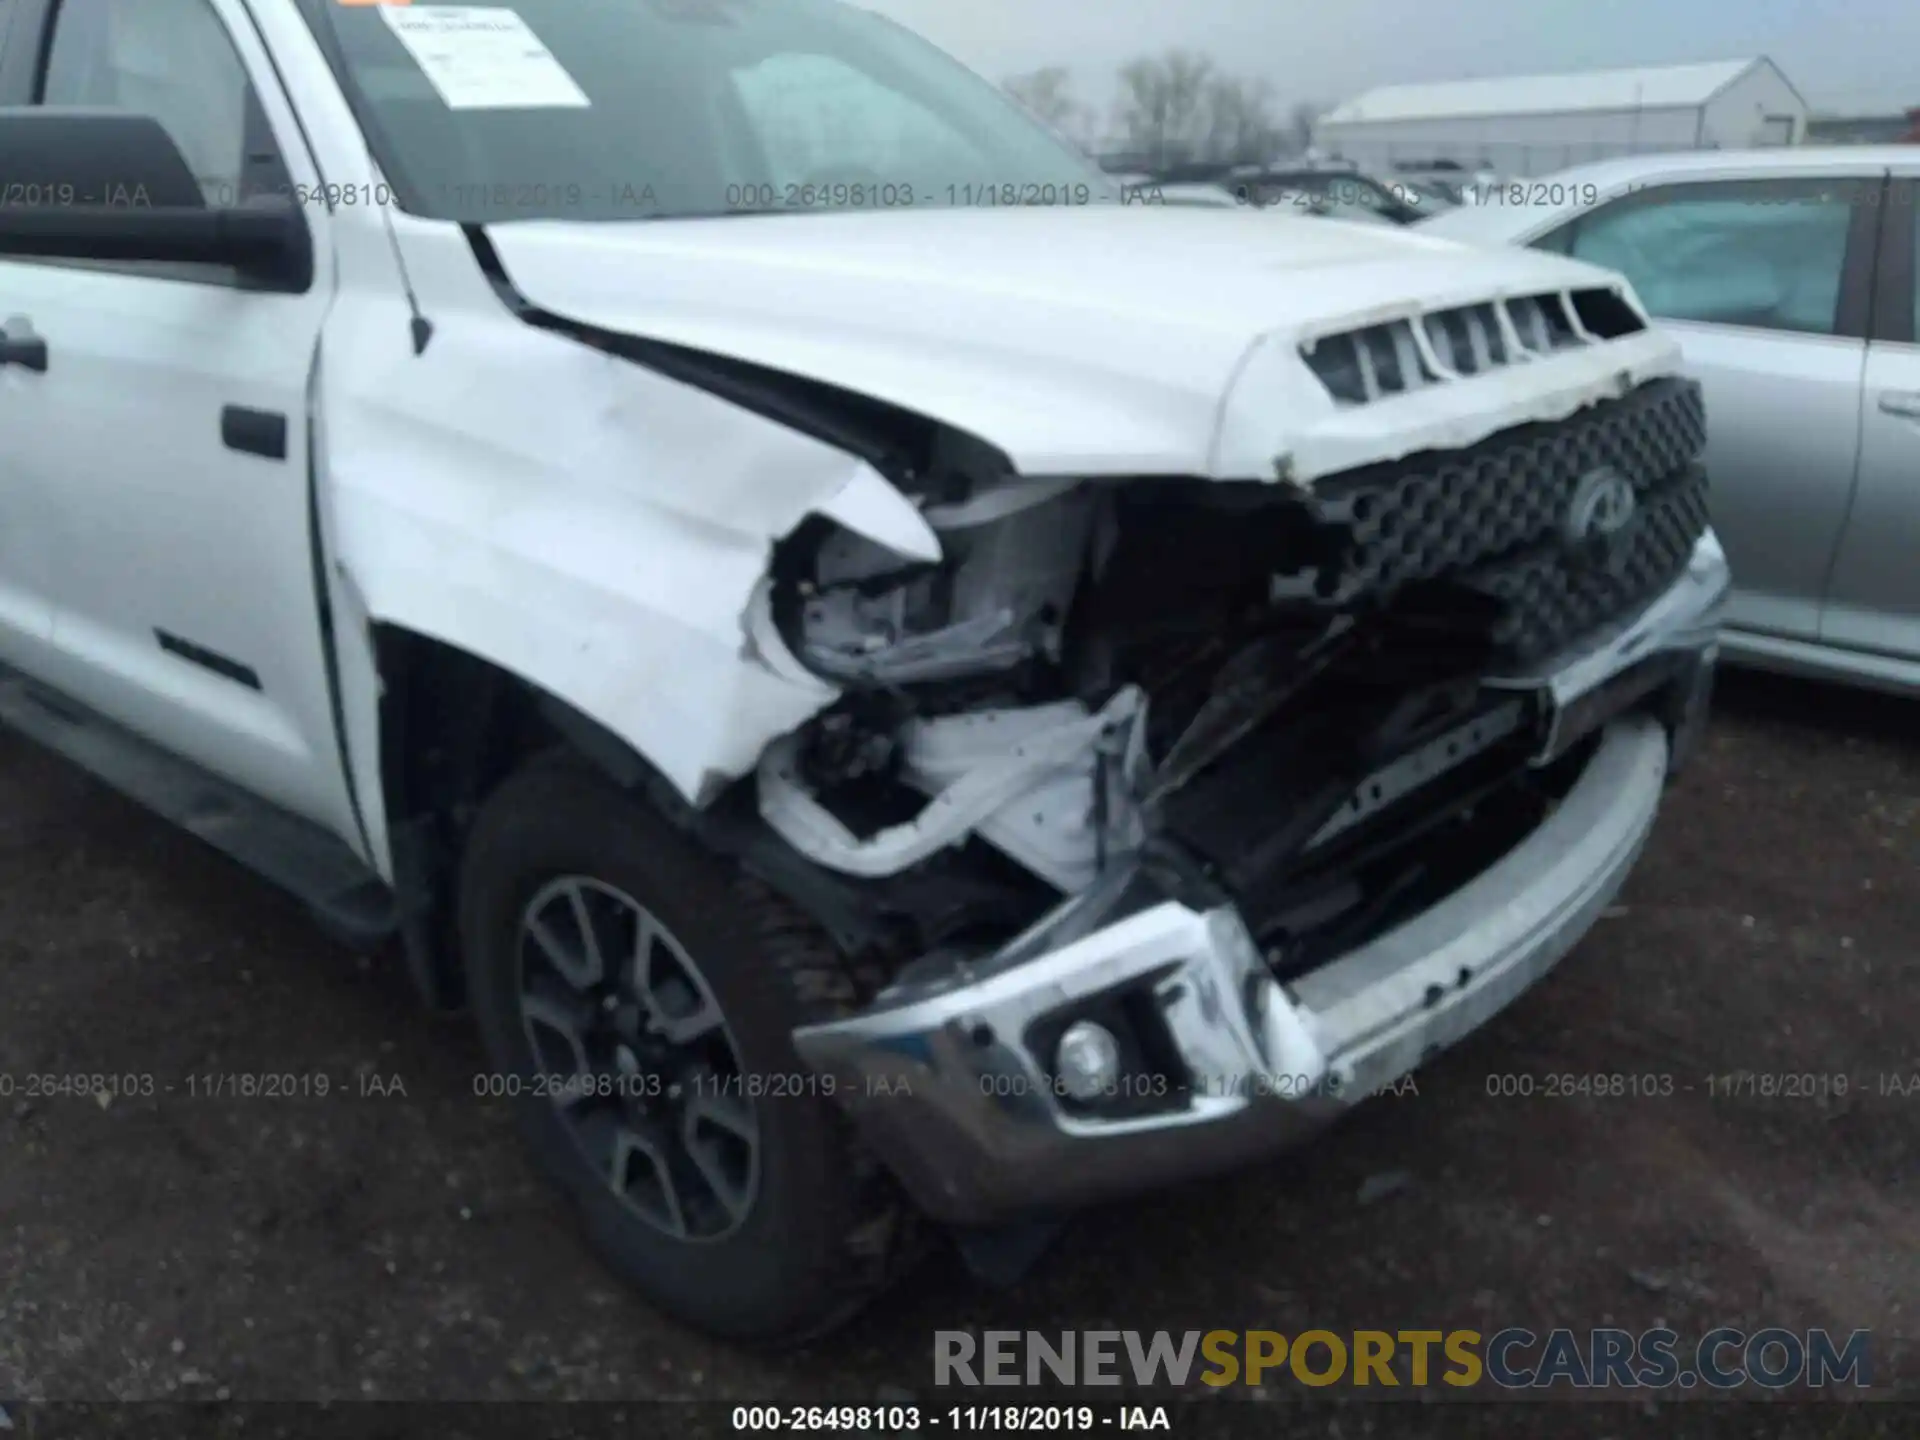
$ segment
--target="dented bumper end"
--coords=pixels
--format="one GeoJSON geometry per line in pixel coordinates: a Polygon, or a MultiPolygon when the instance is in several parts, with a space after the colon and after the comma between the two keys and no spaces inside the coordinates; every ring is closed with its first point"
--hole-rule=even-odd
{"type": "Polygon", "coordinates": [[[1710,535],[1685,578],[1628,629],[1534,683],[1558,705],[1595,704],[1605,682],[1660,660],[1662,681],[1652,691],[1626,691],[1615,713],[1587,725],[1600,739],[1558,806],[1516,845],[1449,896],[1329,963],[1281,984],[1232,905],[1179,863],[1149,849],[1125,868],[1105,875],[996,954],[968,964],[913,966],[864,1013],[794,1033],[801,1058],[827,1077],[874,1150],[927,1213],[954,1224],[979,1224],[1069,1208],[1234,1167],[1293,1145],[1482,1025],[1554,965],[1583,936],[1620,889],[1651,831],[1676,752],[1692,745],[1704,711],[1727,575],[1710,535]],[[1071,1027],[1099,1027],[1106,1080],[1063,1060],[1061,1039],[1071,1027]]]}

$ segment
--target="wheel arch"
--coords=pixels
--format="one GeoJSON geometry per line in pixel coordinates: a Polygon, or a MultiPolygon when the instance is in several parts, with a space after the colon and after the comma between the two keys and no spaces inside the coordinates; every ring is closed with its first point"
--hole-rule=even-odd
{"type": "Polygon", "coordinates": [[[873,945],[883,923],[854,887],[824,873],[771,831],[739,784],[715,776],[706,803],[697,806],[640,748],[568,701],[498,663],[458,646],[395,623],[377,622],[367,627],[380,682],[377,771],[381,810],[409,977],[433,1010],[450,1012],[464,1004],[464,985],[451,922],[454,886],[468,828],[494,790],[535,757],[562,751],[743,868],[815,919],[848,953],[873,945]]]}
{"type": "Polygon", "coordinates": [[[377,776],[384,828],[410,976],[433,1009],[457,1009],[463,999],[460,967],[449,929],[451,889],[468,828],[491,793],[532,757],[563,749],[620,787],[682,820],[691,809],[662,771],[626,739],[516,671],[460,646],[396,623],[375,621],[367,627],[379,683],[377,776]]]}

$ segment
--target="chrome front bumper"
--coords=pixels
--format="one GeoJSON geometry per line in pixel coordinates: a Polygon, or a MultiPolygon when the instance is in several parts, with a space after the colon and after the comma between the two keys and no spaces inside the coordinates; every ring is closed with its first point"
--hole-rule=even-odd
{"type": "Polygon", "coordinates": [[[1623,630],[1542,672],[1497,683],[1545,692],[1555,719],[1539,757],[1544,763],[1575,737],[1559,718],[1610,712],[1599,747],[1559,807],[1519,845],[1446,899],[1344,956],[1285,985],[1276,982],[1234,908],[1147,859],[1103,877],[994,956],[916,982],[911,970],[859,1016],[794,1032],[797,1051],[834,1085],[870,1145],[929,1214],[959,1224],[978,1224],[1087,1203],[1232,1167],[1292,1145],[1480,1026],[1554,965],[1586,932],[1623,884],[1651,830],[1671,765],[1695,740],[1704,717],[1727,581],[1725,558],[1710,532],[1699,544],[1685,577],[1623,630]],[[1147,1113],[1103,1113],[1065,1101],[1050,1075],[1050,1036],[1063,1018],[1095,1013],[1121,995],[1148,996],[1188,1078],[1181,1104],[1168,1109],[1139,1082],[1147,1113]]]}

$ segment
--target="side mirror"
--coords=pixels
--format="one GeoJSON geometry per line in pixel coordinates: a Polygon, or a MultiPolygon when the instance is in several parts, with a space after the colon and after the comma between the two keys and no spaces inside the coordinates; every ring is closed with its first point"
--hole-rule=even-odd
{"type": "Polygon", "coordinates": [[[225,266],[266,282],[304,286],[312,275],[311,248],[307,228],[290,196],[264,197],[237,207],[209,207],[185,158],[156,118],[124,111],[75,107],[0,107],[0,175],[15,177],[0,193],[0,256],[193,263],[225,266]]]}

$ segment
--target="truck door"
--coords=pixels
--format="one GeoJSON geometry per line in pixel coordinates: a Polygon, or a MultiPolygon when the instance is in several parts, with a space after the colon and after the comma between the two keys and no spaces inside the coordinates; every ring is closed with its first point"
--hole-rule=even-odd
{"type": "Polygon", "coordinates": [[[1916,300],[1915,270],[1920,261],[1920,228],[1915,218],[1916,192],[1920,190],[1920,160],[1896,172],[1884,211],[1873,328],[1865,371],[1859,478],[1844,537],[1834,563],[1822,625],[1823,642],[1907,661],[1920,660],[1920,300],[1916,300]]]}
{"type": "MultiPolygon", "coordinates": [[[[0,665],[31,670],[44,661],[52,630],[51,588],[53,580],[51,538],[56,524],[46,496],[32,483],[15,458],[33,409],[40,353],[38,337],[23,315],[20,294],[10,267],[0,266],[0,665]]],[[[10,26],[19,8],[16,0],[0,0],[0,76],[6,72],[10,26]]],[[[0,202],[5,202],[4,179],[0,176],[0,202]]],[[[16,41],[14,54],[25,54],[25,47],[16,41]]]]}
{"type": "MultiPolygon", "coordinates": [[[[332,719],[310,515],[306,401],[332,278],[325,209],[305,206],[316,261],[305,287],[274,289],[216,266],[92,261],[0,260],[0,311],[23,318],[45,348],[44,370],[4,372],[32,406],[6,441],[7,465],[20,485],[54,510],[51,651],[40,678],[130,729],[345,837],[354,830],[332,719]]],[[[312,193],[319,180],[257,33],[236,0],[32,0],[39,30],[30,95],[13,103],[121,107],[155,116],[175,139],[213,205],[243,204],[261,194],[312,193]]]]}

